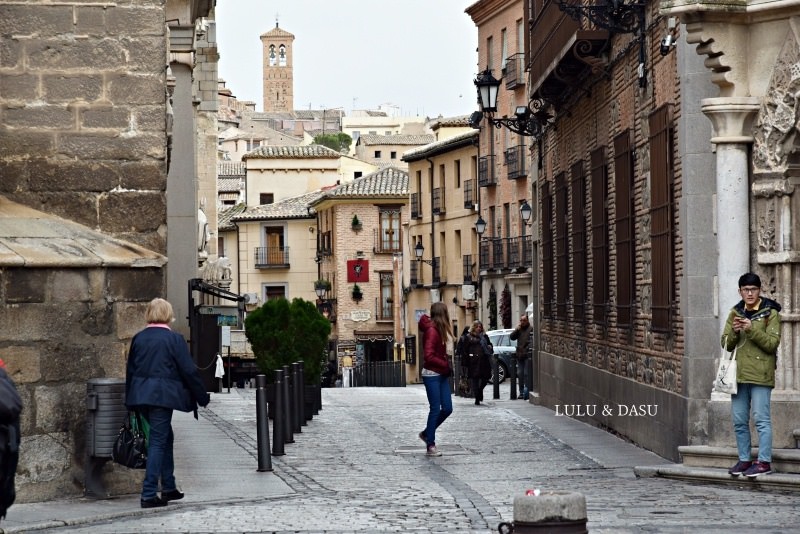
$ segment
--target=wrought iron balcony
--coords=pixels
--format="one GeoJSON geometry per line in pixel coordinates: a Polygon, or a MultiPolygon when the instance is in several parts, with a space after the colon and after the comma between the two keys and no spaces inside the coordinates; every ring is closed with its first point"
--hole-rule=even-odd
{"type": "Polygon", "coordinates": [[[410,193],[410,217],[413,219],[420,219],[421,217],[420,195],[417,191],[416,193],[410,193]]]}
{"type": "Polygon", "coordinates": [[[254,252],[255,268],[287,268],[290,266],[289,259],[289,247],[255,247],[254,252]]]}
{"type": "Polygon", "coordinates": [[[486,187],[492,185],[496,185],[497,182],[495,174],[495,166],[494,164],[495,156],[481,156],[478,161],[478,182],[480,187],[486,187]]]}
{"type": "Polygon", "coordinates": [[[512,90],[525,84],[524,63],[524,53],[518,53],[507,58],[504,70],[505,87],[509,90],[512,90]]]}
{"type": "Polygon", "coordinates": [[[507,173],[508,179],[513,180],[526,177],[527,175],[525,163],[526,157],[525,148],[524,144],[508,148],[505,152],[505,163],[507,167],[507,173]]]}
{"type": "Polygon", "coordinates": [[[475,180],[470,179],[464,181],[464,209],[471,209],[475,207],[475,180]]]}
{"type": "Polygon", "coordinates": [[[446,210],[445,203],[445,190],[442,186],[442,188],[434,188],[432,191],[432,210],[433,214],[438,215],[445,214],[446,210]]]}

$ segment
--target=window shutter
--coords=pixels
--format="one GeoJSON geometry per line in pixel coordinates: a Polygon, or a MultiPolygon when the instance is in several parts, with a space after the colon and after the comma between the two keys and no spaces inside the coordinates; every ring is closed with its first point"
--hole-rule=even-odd
{"type": "Polygon", "coordinates": [[[615,198],[616,219],[615,223],[616,245],[616,259],[617,321],[620,326],[631,326],[633,321],[633,309],[635,293],[635,270],[634,223],[633,200],[633,155],[631,149],[631,132],[627,130],[614,138],[615,187],[616,191],[615,198]]]}
{"type": "Polygon", "coordinates": [[[672,151],[673,145],[672,110],[669,104],[658,109],[649,117],[650,137],[651,188],[650,199],[652,262],[652,331],[669,332],[672,318],[672,303],[674,299],[674,256],[673,241],[674,237],[673,196],[673,170],[672,151]]]}

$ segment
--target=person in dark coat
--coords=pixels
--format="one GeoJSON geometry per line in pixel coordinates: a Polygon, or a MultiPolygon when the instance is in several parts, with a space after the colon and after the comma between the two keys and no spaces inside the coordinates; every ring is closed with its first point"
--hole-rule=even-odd
{"type": "Polygon", "coordinates": [[[150,425],[147,462],[141,497],[141,508],[164,507],[169,501],[183,498],[184,494],[178,490],[174,474],[173,442],[174,438],[171,422],[173,411],[194,412],[197,419],[197,405],[206,406],[210,399],[200,375],[192,359],[186,342],[181,335],[171,330],[169,324],[175,320],[171,303],[157,297],[148,304],[146,312],[147,327],[134,336],[129,350],[126,373],[126,407],[142,414],[150,425]],[[157,496],[160,481],[161,497],[157,496]]]}
{"type": "Polygon", "coordinates": [[[463,343],[463,351],[467,356],[469,362],[468,369],[468,375],[472,383],[472,389],[475,400],[475,405],[480,405],[484,399],[483,394],[483,390],[490,380],[492,371],[491,366],[491,357],[493,353],[493,348],[488,338],[483,329],[483,324],[479,321],[475,321],[469,331],[463,343]]]}
{"type": "Polygon", "coordinates": [[[5,364],[0,358],[0,519],[5,518],[7,511],[15,501],[15,478],[19,455],[19,448],[21,439],[20,426],[20,418],[22,410],[22,401],[14,383],[5,370],[5,364]]]}

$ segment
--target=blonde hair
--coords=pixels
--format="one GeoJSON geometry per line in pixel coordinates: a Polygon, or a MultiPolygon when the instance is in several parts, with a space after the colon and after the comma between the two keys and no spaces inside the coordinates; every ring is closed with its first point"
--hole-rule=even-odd
{"type": "Polygon", "coordinates": [[[157,323],[163,323],[167,324],[172,322],[175,320],[172,306],[169,302],[161,298],[155,298],[149,302],[146,310],[145,317],[148,324],[157,323]]]}
{"type": "Polygon", "coordinates": [[[482,327],[483,325],[481,321],[474,321],[471,326],[469,330],[470,334],[475,334],[478,328],[478,327],[482,327]]]}

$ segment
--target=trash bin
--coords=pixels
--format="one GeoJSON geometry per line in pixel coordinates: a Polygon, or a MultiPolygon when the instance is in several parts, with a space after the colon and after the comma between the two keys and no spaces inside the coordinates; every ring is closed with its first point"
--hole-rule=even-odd
{"type": "Polygon", "coordinates": [[[108,497],[108,493],[104,487],[100,473],[104,464],[111,459],[113,446],[121,426],[127,414],[127,410],[125,406],[125,379],[113,378],[96,378],[88,380],[86,401],[87,413],[87,430],[85,480],[85,493],[87,497],[104,498],[108,497]]]}

